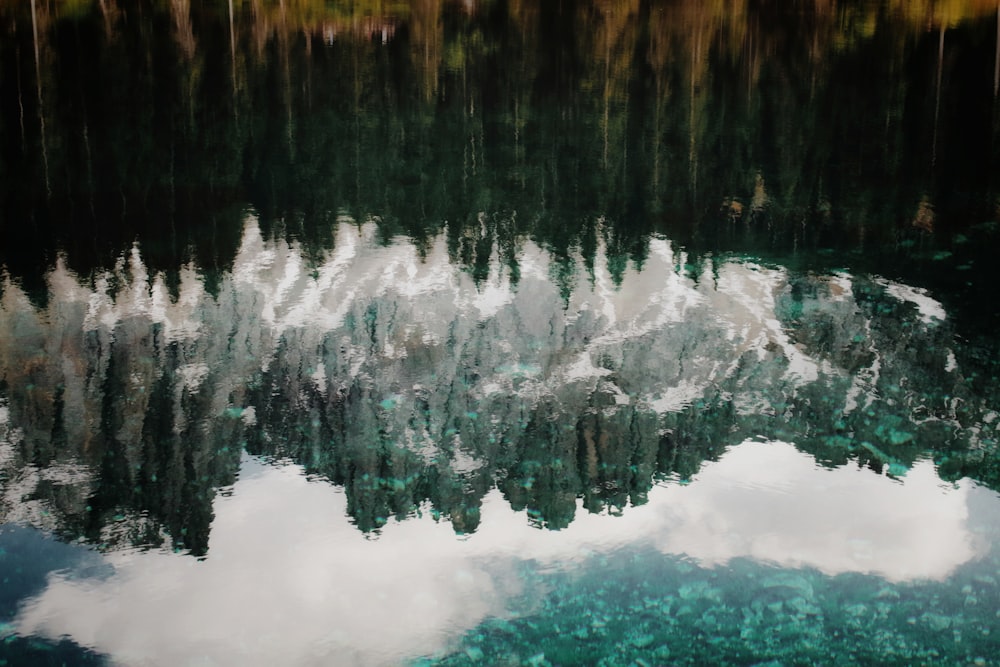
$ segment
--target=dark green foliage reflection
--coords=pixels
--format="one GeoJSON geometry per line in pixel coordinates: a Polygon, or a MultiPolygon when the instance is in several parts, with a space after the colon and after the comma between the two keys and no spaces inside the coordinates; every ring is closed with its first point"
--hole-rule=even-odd
{"type": "Polygon", "coordinates": [[[698,249],[897,249],[899,243],[946,245],[952,234],[996,216],[995,17],[975,4],[952,12],[904,3],[806,3],[796,12],[745,2],[715,4],[637,1],[610,5],[577,1],[542,7],[506,2],[476,2],[471,12],[437,0],[379,8],[307,2],[284,4],[155,3],[142,7],[116,2],[40,3],[4,3],[0,121],[4,130],[0,156],[0,261],[23,280],[34,281],[60,248],[74,248],[70,261],[81,273],[105,265],[140,236],[149,265],[172,274],[189,257],[207,269],[228,267],[239,242],[244,208],[253,206],[266,233],[276,230],[301,240],[306,255],[316,259],[330,244],[329,226],[340,214],[377,222],[383,240],[404,233],[420,248],[447,227],[452,258],[481,280],[494,252],[516,274],[518,241],[527,235],[561,259],[578,250],[590,264],[601,236],[612,275],[618,279],[629,261],[643,262],[648,234],[656,230],[698,249]]]}

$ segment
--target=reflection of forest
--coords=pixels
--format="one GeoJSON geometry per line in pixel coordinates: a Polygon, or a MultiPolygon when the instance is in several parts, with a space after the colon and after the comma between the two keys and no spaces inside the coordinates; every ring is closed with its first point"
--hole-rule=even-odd
{"type": "Polygon", "coordinates": [[[454,257],[482,273],[494,248],[512,262],[517,240],[530,235],[558,256],[594,250],[599,217],[612,262],[642,261],[651,229],[708,248],[751,242],[768,247],[867,247],[886,242],[919,242],[994,217],[996,22],[993,2],[800,2],[788,13],[777,2],[502,2],[244,2],[37,2],[0,4],[4,35],[0,45],[0,142],[0,261],[29,281],[59,245],[77,248],[71,259],[81,271],[107,264],[139,235],[150,266],[170,269],[194,253],[200,265],[226,267],[239,242],[244,204],[251,203],[267,231],[276,225],[317,252],[330,244],[329,223],[340,213],[376,221],[386,237],[404,232],[420,244],[447,227],[454,257]]]}
{"type": "Polygon", "coordinates": [[[721,250],[794,253],[816,248],[913,250],[926,260],[894,272],[965,289],[947,304],[963,334],[995,336],[996,315],[981,308],[994,299],[996,96],[1000,79],[995,2],[803,2],[790,14],[767,2],[471,2],[151,2],[0,2],[0,261],[12,277],[0,287],[0,513],[104,545],[168,543],[202,554],[207,547],[213,494],[234,480],[242,450],[290,458],[347,490],[352,518],[366,532],[422,508],[447,517],[460,532],[476,529],[480,499],[494,485],[542,526],[564,527],[578,509],[615,511],[642,500],[658,478],[694,475],[701,463],[747,437],[786,438],[830,465],[856,460],[900,474],[919,455],[933,449],[944,478],[968,474],[997,488],[995,416],[984,398],[997,386],[995,366],[973,346],[953,346],[952,321],[938,323],[923,292],[878,278],[769,269],[718,258],[721,250]]]}
{"type": "Polygon", "coordinates": [[[380,244],[376,225],[339,225],[334,249],[311,262],[299,243],[266,240],[252,217],[246,223],[231,271],[216,276],[212,293],[201,270],[188,264],[172,289],[161,274],[150,275],[137,248],[120,258],[115,268],[83,281],[61,263],[47,275],[47,294],[41,306],[8,279],[0,301],[0,464],[2,521],[23,520],[106,546],[166,543],[201,554],[207,549],[213,495],[235,479],[242,450],[297,462],[318,478],[345,487],[352,520],[365,532],[421,510],[445,517],[460,533],[476,530],[482,498],[494,485],[538,526],[565,527],[578,510],[616,512],[643,501],[657,480],[688,478],[730,446],[752,437],[786,439],[830,466],[856,461],[901,476],[916,459],[933,451],[943,478],[968,474],[996,487],[996,413],[963,373],[964,356],[940,305],[921,290],[887,280],[839,273],[805,274],[738,261],[692,259],[662,238],[651,238],[644,268],[611,274],[602,244],[591,269],[578,260],[571,276],[533,241],[522,244],[516,285],[510,267],[495,261],[480,281],[452,266],[446,234],[416,244],[380,244]],[[550,279],[556,273],[573,286],[568,292],[550,279]]]}

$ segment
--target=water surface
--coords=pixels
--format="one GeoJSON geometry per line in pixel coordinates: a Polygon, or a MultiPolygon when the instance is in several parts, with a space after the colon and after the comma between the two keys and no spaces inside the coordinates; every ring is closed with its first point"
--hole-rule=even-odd
{"type": "Polygon", "coordinates": [[[996,113],[998,11],[988,3],[805,3],[792,7],[640,1],[523,6],[517,3],[244,3],[1,3],[0,212],[0,658],[12,664],[532,664],[994,664],[1000,647],[1000,469],[998,449],[996,113]]]}

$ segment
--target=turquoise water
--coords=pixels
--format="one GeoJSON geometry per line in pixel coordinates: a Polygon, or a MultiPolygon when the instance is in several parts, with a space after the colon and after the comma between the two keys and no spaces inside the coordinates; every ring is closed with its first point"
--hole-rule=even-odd
{"type": "Polygon", "coordinates": [[[44,3],[0,4],[0,662],[6,665],[627,665],[1000,664],[1000,429],[995,252],[1000,236],[996,166],[996,8],[863,2],[758,4],[646,3],[247,3],[44,3]]]}

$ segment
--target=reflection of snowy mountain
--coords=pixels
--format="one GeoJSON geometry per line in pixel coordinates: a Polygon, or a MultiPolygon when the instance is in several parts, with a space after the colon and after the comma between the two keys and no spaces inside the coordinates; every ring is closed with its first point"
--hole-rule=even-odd
{"type": "Polygon", "coordinates": [[[654,240],[641,271],[629,270],[617,286],[599,260],[592,275],[581,267],[567,302],[550,277],[554,269],[544,251],[525,241],[516,285],[498,263],[480,284],[451,265],[443,238],[427,247],[424,257],[409,243],[378,245],[369,226],[339,225],[334,251],[312,266],[294,244],[265,240],[250,219],[232,269],[209,294],[196,266],[182,268],[173,295],[164,276],[147,276],[138,248],[107,273],[82,281],[59,263],[50,274],[48,303],[38,307],[8,280],[0,302],[0,372],[4,381],[0,423],[4,520],[25,520],[107,544],[173,542],[200,552],[206,548],[213,490],[234,480],[241,449],[293,459],[348,490],[348,510],[361,529],[375,529],[393,515],[406,516],[427,500],[462,532],[476,529],[482,496],[496,484],[515,508],[528,507],[535,520],[555,528],[571,522],[579,497],[592,512],[642,502],[656,474],[695,472],[700,462],[749,436],[781,437],[835,464],[853,456],[900,474],[928,448],[971,450],[988,443],[997,415],[964,390],[944,311],[929,295],[905,285],[843,274],[801,275],[740,261],[706,259],[694,266],[665,239],[654,240]]]}

